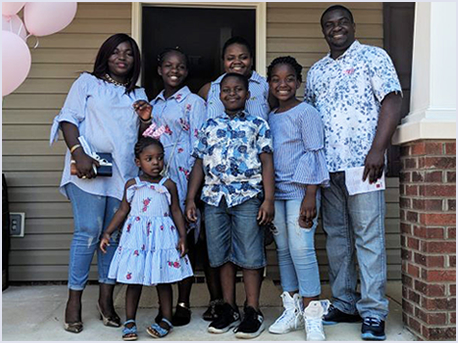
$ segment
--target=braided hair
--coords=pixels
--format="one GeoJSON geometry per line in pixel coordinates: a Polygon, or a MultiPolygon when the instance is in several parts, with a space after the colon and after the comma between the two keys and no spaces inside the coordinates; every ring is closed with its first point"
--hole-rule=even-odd
{"type": "Polygon", "coordinates": [[[161,66],[167,54],[168,54],[173,52],[178,53],[185,57],[183,58],[185,59],[186,67],[189,68],[189,59],[186,53],[184,53],[178,46],[174,48],[167,48],[163,50],[159,55],[158,53],[157,59],[158,65],[161,66]]]}
{"type": "Polygon", "coordinates": [[[164,151],[164,149],[163,145],[159,140],[155,139],[156,138],[141,136],[135,146],[134,151],[135,156],[138,160],[141,153],[142,153],[145,148],[151,145],[155,145],[159,147],[164,151]]]}
{"type": "Polygon", "coordinates": [[[295,71],[296,77],[299,82],[302,82],[302,74],[301,74],[303,67],[297,61],[294,57],[290,56],[281,56],[283,57],[278,57],[274,59],[268,67],[267,72],[267,81],[269,82],[271,78],[273,69],[276,65],[284,64],[286,65],[290,65],[293,69],[295,71]]]}

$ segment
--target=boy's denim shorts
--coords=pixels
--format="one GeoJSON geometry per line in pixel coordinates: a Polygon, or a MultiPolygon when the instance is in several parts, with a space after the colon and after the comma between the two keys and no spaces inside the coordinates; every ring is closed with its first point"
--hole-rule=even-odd
{"type": "Polygon", "coordinates": [[[244,269],[259,269],[266,266],[266,260],[264,246],[264,230],[259,226],[256,218],[262,201],[261,195],[250,199],[239,205],[228,208],[224,196],[218,206],[214,206],[205,204],[205,221],[207,245],[210,265],[213,268],[221,266],[226,263],[230,262],[244,269]]]}

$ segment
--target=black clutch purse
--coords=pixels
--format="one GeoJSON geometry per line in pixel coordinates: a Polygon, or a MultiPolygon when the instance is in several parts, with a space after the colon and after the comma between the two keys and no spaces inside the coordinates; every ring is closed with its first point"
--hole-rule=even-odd
{"type": "MultiPolygon", "coordinates": [[[[95,172],[97,176],[106,177],[111,177],[112,175],[112,165],[113,161],[112,154],[110,153],[98,153],[93,154],[91,157],[95,159],[99,162],[99,167],[96,168],[93,164],[94,169],[94,173],[95,172]]],[[[70,171],[71,175],[76,175],[77,173],[77,169],[75,163],[77,163],[73,160],[71,160],[71,166],[70,171]]]]}
{"type": "Polygon", "coordinates": [[[110,153],[96,153],[100,158],[101,159],[97,159],[100,165],[97,169],[97,176],[111,177],[112,175],[112,165],[113,161],[112,154],[110,153]]]}

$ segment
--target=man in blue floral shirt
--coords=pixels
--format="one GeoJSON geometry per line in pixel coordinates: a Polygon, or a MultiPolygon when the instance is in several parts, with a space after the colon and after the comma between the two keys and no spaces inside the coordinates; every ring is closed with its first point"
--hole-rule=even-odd
{"type": "Polygon", "coordinates": [[[349,196],[345,181],[350,168],[360,167],[362,171],[362,182],[366,180],[372,184],[382,177],[385,165],[385,152],[400,118],[401,98],[401,87],[393,64],[385,51],[377,47],[360,44],[355,38],[355,26],[352,14],[347,8],[337,5],[326,9],[321,18],[322,31],[330,49],[330,53],[313,65],[308,73],[305,100],[317,108],[321,115],[325,129],[325,153],[332,186],[322,190],[322,210],[323,226],[327,236],[327,249],[331,287],[333,296],[333,305],[323,319],[324,324],[360,321],[363,317],[362,338],[372,340],[385,340],[384,324],[388,311],[388,301],[385,296],[386,276],[385,232],[384,225],[385,208],[384,191],[378,190],[349,196]],[[361,294],[356,293],[357,277],[355,255],[359,264],[361,284],[361,294]]]}
{"type": "Polygon", "coordinates": [[[266,264],[264,245],[264,233],[260,225],[270,223],[274,216],[274,176],[272,154],[272,140],[270,130],[266,121],[244,112],[246,100],[249,98],[248,81],[244,75],[229,73],[224,76],[221,82],[220,98],[225,108],[225,113],[212,119],[208,119],[201,129],[194,147],[193,156],[197,158],[190,177],[185,212],[189,221],[197,220],[195,200],[198,190],[203,181],[202,199],[205,203],[205,223],[207,243],[210,266],[214,268],[219,267],[224,303],[221,314],[208,327],[209,333],[223,333],[237,326],[236,338],[255,338],[264,330],[264,319],[259,307],[259,300],[263,269],[266,264]],[[242,268],[246,297],[245,312],[242,323],[235,300],[235,278],[237,266],[242,268]]]}

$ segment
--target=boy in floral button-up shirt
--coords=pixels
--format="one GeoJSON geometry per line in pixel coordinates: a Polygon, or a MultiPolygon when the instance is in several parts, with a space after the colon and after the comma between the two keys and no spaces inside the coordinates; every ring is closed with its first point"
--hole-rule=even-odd
{"type": "Polygon", "coordinates": [[[274,211],[274,180],[271,133],[267,121],[244,112],[245,102],[249,98],[248,81],[243,75],[229,73],[222,79],[220,97],[225,107],[225,114],[208,120],[201,129],[198,140],[194,146],[194,156],[196,161],[191,173],[186,204],[186,215],[191,222],[196,220],[196,208],[194,200],[200,185],[205,180],[201,198],[205,203],[205,222],[208,251],[211,268],[220,267],[220,276],[225,304],[219,317],[209,325],[208,331],[212,333],[222,333],[238,325],[237,338],[252,338],[258,336],[264,329],[263,317],[259,309],[259,299],[262,276],[262,271],[266,264],[264,248],[264,232],[260,226],[273,221],[274,211]],[[241,322],[234,296],[236,266],[242,267],[246,298],[245,319],[241,322]]]}

